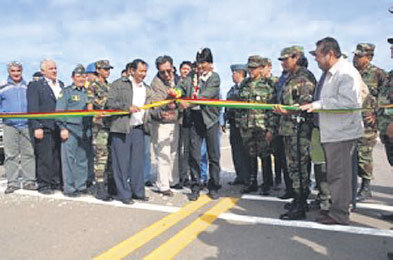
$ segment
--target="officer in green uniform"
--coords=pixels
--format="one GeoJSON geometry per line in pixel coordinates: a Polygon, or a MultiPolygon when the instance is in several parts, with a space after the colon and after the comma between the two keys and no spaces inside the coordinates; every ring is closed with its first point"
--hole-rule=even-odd
{"type": "MultiPolygon", "coordinates": [[[[312,117],[298,112],[285,110],[277,107],[274,111],[281,114],[279,128],[279,134],[284,136],[284,141],[287,160],[289,173],[291,178],[294,192],[294,199],[287,213],[281,215],[281,219],[301,219],[305,218],[305,213],[306,201],[308,194],[308,190],[309,176],[307,166],[309,159],[309,152],[311,139],[312,121],[312,117]],[[297,140],[297,132],[296,125],[301,122],[299,144],[297,140]],[[300,168],[298,157],[298,148],[300,153],[300,168]]],[[[281,99],[281,104],[286,105],[300,105],[312,102],[314,90],[316,83],[315,77],[306,67],[307,60],[304,55],[304,51],[303,47],[297,46],[294,46],[283,49],[279,58],[281,62],[283,69],[289,73],[289,75],[284,84],[281,99]]]]}
{"type": "Polygon", "coordinates": [[[376,112],[377,100],[378,94],[386,77],[386,73],[381,69],[371,64],[374,53],[375,45],[370,43],[359,43],[354,52],[353,64],[357,68],[369,90],[369,94],[366,98],[363,104],[363,108],[373,109],[373,111],[362,112],[364,127],[364,135],[357,141],[358,163],[358,174],[362,179],[361,187],[358,192],[356,200],[358,201],[362,201],[371,197],[370,183],[373,176],[373,159],[372,155],[373,149],[376,143],[378,128],[377,130],[376,112]]]}
{"type": "MultiPolygon", "coordinates": [[[[62,141],[61,148],[62,170],[64,187],[63,191],[66,196],[74,197],[86,192],[86,184],[88,169],[88,163],[87,154],[90,150],[91,142],[91,117],[65,117],[58,119],[57,122],[61,131],[60,134],[62,141]]],[[[72,76],[73,84],[63,89],[59,96],[56,106],[56,110],[86,110],[87,102],[86,90],[84,86],[86,78],[85,70],[82,65],[78,65],[72,72],[72,76]]]]}
{"type": "MultiPolygon", "coordinates": [[[[111,200],[111,199],[107,192],[108,187],[108,179],[113,179],[110,151],[108,142],[109,134],[108,118],[98,117],[94,117],[92,129],[93,133],[94,163],[94,171],[97,184],[97,190],[95,195],[98,199],[111,200]]],[[[88,104],[88,109],[101,110],[105,109],[110,85],[107,80],[110,74],[110,69],[113,69],[108,60],[101,60],[96,62],[96,67],[97,77],[89,86],[87,90],[88,104]]],[[[112,193],[110,189],[108,193],[112,193]]]]}
{"type": "MultiPolygon", "coordinates": [[[[243,140],[244,147],[250,159],[245,172],[243,193],[247,193],[258,190],[257,179],[257,157],[264,158],[271,154],[270,143],[273,137],[274,121],[272,110],[242,109],[236,111],[235,118],[236,126],[240,129],[240,133],[243,140]]],[[[243,101],[259,103],[273,103],[274,99],[273,93],[275,89],[271,78],[264,77],[264,70],[268,64],[268,59],[262,57],[258,55],[254,55],[249,57],[247,65],[248,67],[249,77],[244,80],[240,85],[238,94],[236,99],[243,101]]]]}

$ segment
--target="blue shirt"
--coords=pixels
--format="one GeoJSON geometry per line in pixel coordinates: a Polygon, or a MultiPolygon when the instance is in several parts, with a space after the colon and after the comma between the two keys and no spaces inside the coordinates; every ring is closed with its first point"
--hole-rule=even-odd
{"type": "MultiPolygon", "coordinates": [[[[7,81],[8,82],[0,87],[0,112],[5,113],[27,113],[27,101],[26,94],[27,86],[26,82],[22,79],[19,83],[15,83],[9,76],[7,81]]],[[[3,119],[4,124],[18,128],[24,128],[28,127],[28,119],[3,119]]]]}

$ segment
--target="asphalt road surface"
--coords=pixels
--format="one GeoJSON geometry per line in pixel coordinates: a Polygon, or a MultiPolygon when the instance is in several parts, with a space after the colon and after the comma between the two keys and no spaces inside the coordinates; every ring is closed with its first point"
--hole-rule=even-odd
{"type": "Polygon", "coordinates": [[[188,202],[186,195],[190,190],[186,189],[176,192],[173,198],[163,197],[152,188],[147,190],[147,194],[151,199],[147,202],[138,202],[132,205],[124,205],[118,202],[102,202],[88,196],[73,198],[64,197],[61,193],[45,196],[32,191],[19,190],[13,194],[3,195],[6,184],[3,174],[4,169],[0,166],[0,238],[0,259],[196,259],[365,259],[388,259],[386,255],[388,251],[393,251],[393,223],[380,218],[381,214],[393,212],[393,172],[387,161],[382,145],[378,143],[374,151],[375,165],[375,176],[372,199],[358,205],[357,211],[351,214],[351,226],[329,226],[317,224],[314,220],[318,216],[318,212],[314,210],[307,213],[307,219],[303,221],[282,221],[277,218],[284,211],[283,206],[285,202],[276,198],[283,190],[274,190],[270,196],[262,196],[257,193],[241,196],[239,187],[231,187],[226,183],[234,178],[234,174],[227,135],[223,135],[222,144],[222,181],[221,199],[213,201],[203,195],[197,202],[188,202]]]}

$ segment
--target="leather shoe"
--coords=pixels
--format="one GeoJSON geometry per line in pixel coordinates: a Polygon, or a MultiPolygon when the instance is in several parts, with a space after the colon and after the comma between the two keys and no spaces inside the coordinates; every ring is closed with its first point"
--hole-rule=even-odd
{"type": "Polygon", "coordinates": [[[123,200],[119,200],[124,204],[126,205],[130,205],[134,204],[134,201],[132,199],[121,199],[123,200]]]}
{"type": "Polygon", "coordinates": [[[192,193],[188,195],[188,199],[191,201],[196,201],[199,197],[199,193],[197,192],[192,192],[192,193]]]}
{"type": "Polygon", "coordinates": [[[43,190],[38,190],[38,192],[44,195],[50,195],[54,194],[54,191],[51,189],[41,189],[43,190]]]}
{"type": "Polygon", "coordinates": [[[77,192],[63,192],[63,194],[64,196],[74,198],[75,197],[79,197],[80,194],[77,192]]]}
{"type": "Polygon", "coordinates": [[[132,196],[133,199],[143,201],[149,201],[149,197],[145,196],[144,197],[132,196]]]}
{"type": "Polygon", "coordinates": [[[240,185],[244,184],[244,181],[243,181],[236,179],[233,181],[228,182],[229,185],[240,185]]]}
{"type": "Polygon", "coordinates": [[[161,192],[163,194],[161,195],[172,197],[174,196],[173,192],[169,189],[170,190],[166,190],[161,192]]]}
{"type": "Polygon", "coordinates": [[[183,189],[183,185],[180,183],[178,183],[170,187],[171,188],[178,190],[179,190],[183,189]]]}
{"type": "Polygon", "coordinates": [[[15,186],[8,186],[4,192],[5,194],[9,194],[12,193],[17,190],[20,189],[19,187],[15,186]]]}
{"type": "Polygon", "coordinates": [[[219,196],[217,191],[215,190],[209,190],[208,196],[212,199],[215,200],[219,199],[219,196]]]}
{"type": "Polygon", "coordinates": [[[293,191],[286,191],[284,194],[278,197],[280,199],[287,199],[294,198],[294,194],[293,191]]]}
{"type": "Polygon", "coordinates": [[[319,220],[318,218],[318,222],[322,224],[328,225],[341,224],[334,219],[328,215],[323,217],[322,216],[319,220]]]}
{"type": "Polygon", "coordinates": [[[23,184],[23,189],[28,190],[37,190],[37,188],[35,184],[36,183],[31,182],[29,183],[23,184]]]}
{"type": "Polygon", "coordinates": [[[148,187],[152,187],[153,185],[154,184],[150,181],[146,181],[148,182],[145,182],[145,186],[148,187]]]}

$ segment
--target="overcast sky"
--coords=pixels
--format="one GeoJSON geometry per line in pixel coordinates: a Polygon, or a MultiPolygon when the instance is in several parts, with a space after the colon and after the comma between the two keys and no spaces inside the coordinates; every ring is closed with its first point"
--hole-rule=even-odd
{"type": "MultiPolygon", "coordinates": [[[[215,69],[221,76],[223,92],[232,85],[229,66],[233,63],[245,63],[250,55],[258,54],[273,59],[273,73],[278,76],[281,72],[281,66],[277,59],[282,48],[296,44],[304,46],[307,52],[314,49],[316,41],[326,36],[332,36],[338,40],[343,51],[352,59],[352,54],[358,42],[370,42],[377,45],[373,63],[386,70],[392,69],[393,62],[390,58],[390,50],[385,38],[393,36],[393,15],[388,12],[388,8],[393,5],[393,1],[381,0],[327,0],[296,0],[195,0],[191,1],[183,0],[133,0],[56,0],[51,1],[39,0],[2,0],[0,11],[0,36],[0,79],[4,80],[7,76],[5,63],[12,60],[20,60],[24,65],[24,74],[26,79],[30,81],[32,73],[39,70],[39,61],[45,58],[52,58],[57,62],[59,78],[69,85],[71,72],[77,63],[87,64],[100,59],[109,59],[114,67],[109,81],[117,79],[126,63],[138,57],[146,60],[150,66],[146,82],[149,83],[156,72],[154,61],[157,56],[167,54],[173,57],[176,67],[184,60],[194,60],[197,50],[202,47],[212,48],[215,69]]],[[[311,69],[319,78],[320,73],[313,58],[308,55],[311,69]]]]}

